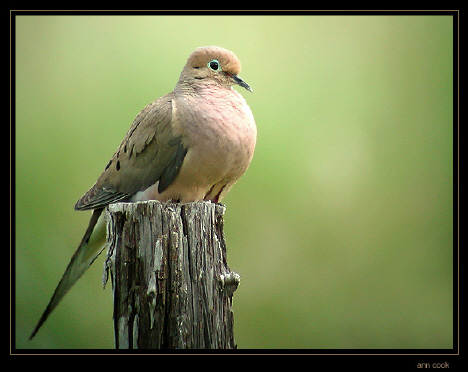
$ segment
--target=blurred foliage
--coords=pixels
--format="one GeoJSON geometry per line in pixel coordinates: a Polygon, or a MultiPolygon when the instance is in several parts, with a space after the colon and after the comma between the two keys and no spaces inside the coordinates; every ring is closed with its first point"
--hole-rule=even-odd
{"type": "Polygon", "coordinates": [[[150,102],[173,89],[188,55],[198,46],[219,45],[234,51],[243,62],[242,78],[252,86],[254,94],[237,87],[251,106],[258,126],[257,150],[250,169],[223,201],[227,206],[226,229],[230,267],[242,275],[242,282],[234,297],[235,333],[239,348],[423,348],[453,348],[453,24],[450,16],[18,16],[16,20],[16,346],[20,348],[113,348],[111,289],[101,290],[102,256],[70,292],[32,342],[26,341],[87,227],[88,213],[73,211],[74,202],[95,182],[140,109],[150,102]]]}

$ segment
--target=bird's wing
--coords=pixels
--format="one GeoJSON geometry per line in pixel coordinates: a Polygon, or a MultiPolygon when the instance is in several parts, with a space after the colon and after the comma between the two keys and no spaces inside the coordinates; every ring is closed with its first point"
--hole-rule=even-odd
{"type": "Polygon", "coordinates": [[[136,118],[116,152],[97,181],[83,197],[78,200],[75,206],[75,210],[83,210],[101,208],[109,204],[123,200],[140,191],[144,190],[158,182],[158,193],[163,192],[172,182],[178,174],[188,149],[182,144],[182,136],[178,132],[172,103],[174,99],[173,93],[169,93],[145,107],[136,118]]]}

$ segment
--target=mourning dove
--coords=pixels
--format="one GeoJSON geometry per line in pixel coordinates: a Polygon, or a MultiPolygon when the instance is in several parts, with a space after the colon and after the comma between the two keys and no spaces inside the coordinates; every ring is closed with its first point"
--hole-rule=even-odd
{"type": "Polygon", "coordinates": [[[146,106],[138,115],[115,153],[96,182],[83,197],[78,200],[75,206],[75,210],[94,210],[89,225],[79,246],[72,258],[47,307],[30,337],[32,339],[49,315],[72,286],[82,275],[104,248],[106,235],[105,222],[101,212],[108,204],[125,201],[157,200],[164,202],[220,201],[247,169],[253,156],[256,140],[256,125],[251,111],[244,98],[231,87],[235,84],[252,91],[248,84],[239,77],[241,63],[234,53],[221,47],[212,46],[198,48],[189,56],[174,90],[146,106]]]}

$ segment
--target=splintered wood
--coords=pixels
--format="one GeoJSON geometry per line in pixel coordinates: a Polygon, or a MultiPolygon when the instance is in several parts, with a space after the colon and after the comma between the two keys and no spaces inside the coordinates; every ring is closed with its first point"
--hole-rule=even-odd
{"type": "Polygon", "coordinates": [[[223,229],[225,206],[209,202],[201,202],[180,204],[150,201],[133,203],[118,203],[109,205],[106,212],[108,223],[108,250],[103,279],[104,285],[110,273],[113,290],[115,344],[117,349],[236,349],[233,332],[232,296],[240,281],[240,276],[229,269],[226,259],[226,247],[223,229]]]}

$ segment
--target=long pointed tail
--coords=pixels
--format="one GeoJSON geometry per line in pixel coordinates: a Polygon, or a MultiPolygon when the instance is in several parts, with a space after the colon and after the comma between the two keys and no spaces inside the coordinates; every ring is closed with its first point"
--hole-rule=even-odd
{"type": "Polygon", "coordinates": [[[88,227],[78,248],[74,254],[61,279],[49,303],[32,333],[29,338],[30,341],[36,334],[51,313],[74,284],[90,266],[105,247],[105,238],[106,234],[105,227],[105,222],[103,217],[100,218],[103,208],[93,210],[93,214],[89,223],[88,227]]]}

